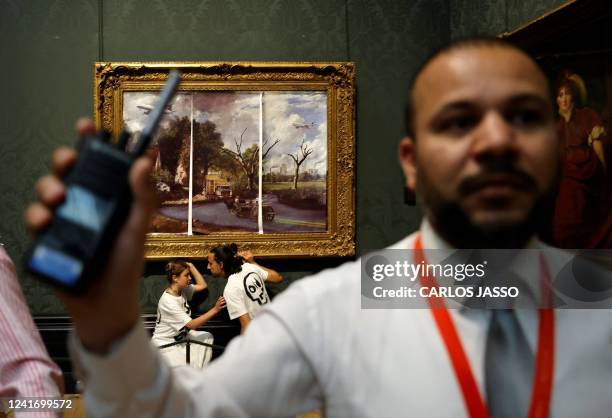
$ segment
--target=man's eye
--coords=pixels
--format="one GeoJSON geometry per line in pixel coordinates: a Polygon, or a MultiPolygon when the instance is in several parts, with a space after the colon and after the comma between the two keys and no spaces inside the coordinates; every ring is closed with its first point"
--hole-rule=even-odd
{"type": "Polygon", "coordinates": [[[544,118],[542,112],[535,110],[519,110],[515,111],[509,112],[506,116],[507,121],[515,126],[529,128],[534,127],[539,125],[543,122],[544,118]]]}
{"type": "Polygon", "coordinates": [[[478,120],[475,116],[467,115],[462,115],[449,118],[443,121],[440,125],[440,130],[446,132],[453,134],[460,134],[465,133],[477,125],[478,120]]]}

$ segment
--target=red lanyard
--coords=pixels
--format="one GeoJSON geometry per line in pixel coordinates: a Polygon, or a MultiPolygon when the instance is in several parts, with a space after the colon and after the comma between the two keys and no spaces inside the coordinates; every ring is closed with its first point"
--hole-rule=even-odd
{"type": "MultiPolygon", "coordinates": [[[[456,377],[461,388],[466,407],[471,418],[489,418],[488,410],[478,388],[466,355],[451,317],[444,303],[443,298],[437,297],[428,298],[429,306],[452,363],[456,377]]],[[[552,391],[554,368],[554,309],[539,309],[539,326],[538,347],[530,408],[528,418],[546,418],[549,414],[552,391]]],[[[420,234],[415,238],[414,249],[415,263],[426,263],[420,234]]],[[[550,281],[550,273],[546,263],[541,255],[540,260],[540,272],[544,278],[543,289],[550,281]]],[[[439,287],[433,276],[420,276],[420,284],[424,287],[439,287]]]]}

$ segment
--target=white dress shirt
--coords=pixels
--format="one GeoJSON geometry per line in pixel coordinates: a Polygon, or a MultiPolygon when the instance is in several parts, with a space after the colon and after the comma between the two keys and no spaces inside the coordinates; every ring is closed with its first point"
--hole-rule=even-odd
{"type": "MultiPolygon", "coordinates": [[[[355,261],[296,282],[258,315],[242,336],[233,340],[222,356],[203,371],[186,367],[170,370],[149,343],[141,324],[116,345],[108,356],[99,356],[86,352],[73,337],[74,358],[84,372],[86,406],[92,417],[274,417],[289,416],[316,409],[331,417],[466,417],[467,413],[459,386],[438,330],[428,309],[360,309],[360,261],[355,261]]],[[[552,418],[609,417],[612,410],[612,313],[602,310],[556,310],[556,335],[555,370],[551,412],[552,418]]],[[[486,310],[450,310],[481,393],[484,387],[484,370],[485,344],[489,315],[486,310]]],[[[531,346],[535,349],[538,320],[537,311],[521,310],[517,315],[531,346]]],[[[445,245],[426,222],[421,229],[424,248],[439,248],[445,245]]],[[[392,247],[413,248],[414,234],[392,247]]]]}

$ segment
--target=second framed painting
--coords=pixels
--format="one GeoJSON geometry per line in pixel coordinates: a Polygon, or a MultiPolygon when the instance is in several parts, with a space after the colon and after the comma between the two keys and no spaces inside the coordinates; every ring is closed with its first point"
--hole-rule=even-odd
{"type": "Polygon", "coordinates": [[[204,258],[213,246],[233,242],[263,257],[347,256],[354,255],[354,67],[352,63],[276,63],[254,62],[235,63],[183,62],[146,63],[103,62],[95,64],[94,101],[96,124],[117,136],[122,129],[129,131],[132,139],[127,148],[137,139],[171,69],[181,70],[182,80],[178,92],[166,110],[150,149],[155,161],[152,180],[161,205],[150,223],[147,244],[147,259],[160,259],[177,257],[204,258]]]}
{"type": "MultiPolygon", "coordinates": [[[[572,0],[567,1],[514,31],[499,35],[521,46],[534,57],[547,77],[552,88],[556,130],[560,140],[562,156],[558,187],[552,205],[549,222],[542,222],[541,237],[554,246],[570,250],[612,250],[612,38],[609,34],[609,29],[612,24],[612,4],[606,0],[572,0]]],[[[610,256],[602,253],[601,258],[610,260],[610,256]]]]}

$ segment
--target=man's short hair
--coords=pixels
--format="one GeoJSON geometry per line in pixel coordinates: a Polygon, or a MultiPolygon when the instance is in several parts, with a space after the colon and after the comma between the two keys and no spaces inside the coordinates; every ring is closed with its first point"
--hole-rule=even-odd
{"type": "Polygon", "coordinates": [[[405,108],[405,124],[407,136],[415,139],[414,130],[414,114],[415,110],[414,97],[414,90],[415,84],[419,76],[428,65],[431,62],[441,55],[465,48],[482,47],[507,48],[515,50],[525,54],[541,70],[540,66],[525,50],[513,43],[505,39],[494,37],[480,36],[457,39],[442,47],[436,50],[426,58],[418,68],[410,82],[408,99],[405,108]]]}

